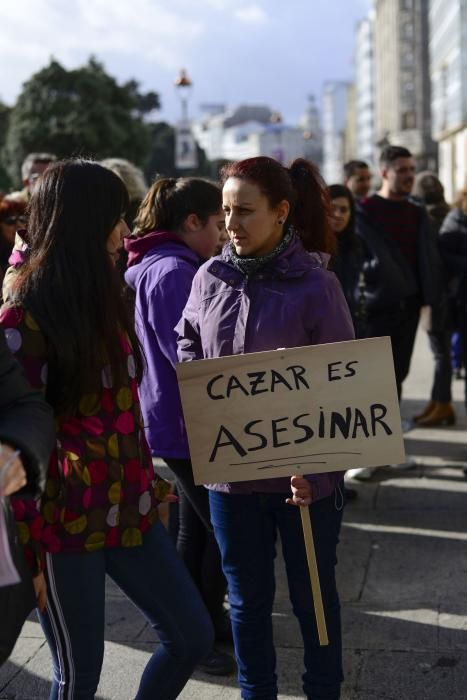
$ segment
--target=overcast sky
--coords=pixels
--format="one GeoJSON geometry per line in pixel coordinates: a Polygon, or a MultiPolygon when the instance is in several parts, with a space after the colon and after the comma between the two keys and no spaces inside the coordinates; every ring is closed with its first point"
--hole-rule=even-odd
{"type": "Polygon", "coordinates": [[[322,83],[326,80],[352,79],[355,24],[368,13],[371,0],[0,0],[0,99],[12,105],[26,79],[46,64],[52,55],[67,68],[79,66],[93,53],[119,81],[136,78],[144,90],[156,90],[160,95],[162,108],[156,119],[173,121],[178,117],[179,105],[173,82],[181,67],[185,67],[193,81],[190,109],[193,116],[198,115],[200,103],[224,103],[233,106],[242,102],[266,104],[281,112],[287,121],[293,124],[304,110],[307,94],[314,93],[321,101],[322,83]]]}

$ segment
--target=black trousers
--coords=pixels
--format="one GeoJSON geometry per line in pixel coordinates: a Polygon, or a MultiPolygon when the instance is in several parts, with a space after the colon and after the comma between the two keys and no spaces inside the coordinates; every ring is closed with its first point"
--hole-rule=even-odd
{"type": "Polygon", "coordinates": [[[446,331],[429,331],[428,336],[430,345],[433,355],[435,365],[434,370],[434,377],[431,396],[431,401],[444,402],[450,402],[452,398],[451,391],[452,372],[451,359],[451,331],[446,331]]]}
{"type": "Polygon", "coordinates": [[[409,372],[411,359],[419,320],[421,304],[418,298],[410,298],[397,306],[370,312],[367,319],[367,337],[374,337],[391,336],[391,341],[398,395],[400,400],[402,392],[402,384],[409,372]]]}
{"type": "Polygon", "coordinates": [[[227,584],[223,573],[219,548],[215,539],[210,517],[209,497],[208,490],[203,486],[194,485],[191,461],[187,459],[179,459],[165,458],[164,461],[175,475],[179,499],[178,508],[178,528],[176,542],[177,549],[192,577],[209,612],[214,625],[221,624],[223,613],[223,605],[227,584]]]}

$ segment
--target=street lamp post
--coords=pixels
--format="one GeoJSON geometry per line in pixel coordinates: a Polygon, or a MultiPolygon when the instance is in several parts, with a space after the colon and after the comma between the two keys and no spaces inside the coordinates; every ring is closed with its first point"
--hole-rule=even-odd
{"type": "Polygon", "coordinates": [[[276,138],[276,147],[273,152],[273,156],[278,162],[283,163],[284,159],[283,147],[282,138],[282,133],[283,129],[282,124],[283,121],[280,113],[276,111],[271,113],[270,121],[274,130],[276,138]]]}
{"type": "Polygon", "coordinates": [[[184,170],[192,170],[197,168],[198,162],[196,144],[192,131],[188,113],[188,99],[193,83],[189,77],[185,69],[181,69],[180,73],[174,82],[175,87],[179,96],[181,105],[181,120],[176,124],[175,135],[175,165],[177,169],[184,170]]]}
{"type": "Polygon", "coordinates": [[[174,82],[175,87],[176,87],[181,103],[182,120],[188,120],[188,97],[191,90],[193,84],[187,73],[186,69],[181,69],[179,75],[174,82]]]}

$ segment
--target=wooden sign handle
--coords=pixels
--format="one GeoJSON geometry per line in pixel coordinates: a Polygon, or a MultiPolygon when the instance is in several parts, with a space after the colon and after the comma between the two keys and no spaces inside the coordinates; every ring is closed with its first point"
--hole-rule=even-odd
{"type": "Polygon", "coordinates": [[[313,596],[313,600],[318,631],[320,646],[325,646],[329,644],[321,592],[316,556],[313,538],[309,508],[307,507],[299,507],[300,511],[305,545],[313,596]]]}

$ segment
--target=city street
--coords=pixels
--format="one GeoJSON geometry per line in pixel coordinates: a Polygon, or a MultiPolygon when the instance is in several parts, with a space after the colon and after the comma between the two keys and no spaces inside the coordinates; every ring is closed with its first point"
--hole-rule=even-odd
{"type": "MultiPolygon", "coordinates": [[[[458,420],[455,428],[413,429],[406,434],[406,452],[417,459],[417,466],[410,470],[381,468],[371,482],[355,483],[359,498],[347,506],[339,550],[338,576],[342,602],[345,681],[342,700],[462,700],[467,698],[467,479],[463,476],[462,467],[467,464],[467,423],[463,406],[463,381],[455,380],[453,384],[458,420]]],[[[155,642],[152,631],[138,612],[115,587],[109,585],[106,627],[106,653],[98,697],[107,700],[127,700],[134,697],[142,671],[155,642]]],[[[50,655],[38,622],[30,618],[9,662],[0,669],[0,700],[30,700],[48,697],[51,670],[50,655]]],[[[282,563],[279,559],[275,622],[280,698],[286,700],[301,699],[302,650],[298,628],[290,609],[282,563]]],[[[432,362],[425,333],[419,332],[411,374],[404,388],[403,416],[408,419],[425,404],[431,387],[432,362]]],[[[239,697],[234,676],[227,679],[195,674],[180,697],[184,700],[226,700],[239,697]]]]}

